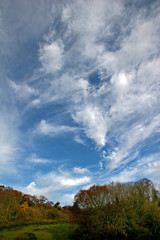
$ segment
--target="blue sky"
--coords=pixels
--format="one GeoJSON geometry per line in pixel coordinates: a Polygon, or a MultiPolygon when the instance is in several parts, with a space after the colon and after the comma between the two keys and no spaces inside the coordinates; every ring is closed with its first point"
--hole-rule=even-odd
{"type": "Polygon", "coordinates": [[[103,184],[112,181],[128,182],[146,177],[158,184],[160,180],[160,170],[159,125],[160,119],[159,96],[160,60],[159,56],[160,42],[160,2],[147,0],[136,1],[122,0],[117,1],[105,0],[80,0],[74,1],[34,0],[1,0],[0,5],[0,43],[1,47],[0,58],[0,184],[8,185],[29,194],[36,195],[44,195],[54,202],[60,201],[61,205],[72,204],[74,195],[81,189],[85,189],[94,184],[103,184]]]}

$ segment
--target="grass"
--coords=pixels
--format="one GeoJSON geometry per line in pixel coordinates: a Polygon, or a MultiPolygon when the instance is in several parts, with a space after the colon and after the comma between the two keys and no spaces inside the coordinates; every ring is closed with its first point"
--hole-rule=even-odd
{"type": "Polygon", "coordinates": [[[70,240],[74,234],[76,227],[76,225],[65,224],[61,225],[63,224],[59,224],[55,225],[49,227],[51,228],[48,228],[48,232],[52,234],[53,238],[53,239],[58,240],[70,240]]]}
{"type": "Polygon", "coordinates": [[[24,227],[7,230],[0,231],[0,240],[14,240],[17,236],[22,234],[26,232],[31,232],[35,234],[37,238],[37,240],[71,240],[71,239],[74,234],[75,228],[76,230],[76,225],[66,224],[56,224],[52,225],[38,225],[24,226],[24,227]]]}

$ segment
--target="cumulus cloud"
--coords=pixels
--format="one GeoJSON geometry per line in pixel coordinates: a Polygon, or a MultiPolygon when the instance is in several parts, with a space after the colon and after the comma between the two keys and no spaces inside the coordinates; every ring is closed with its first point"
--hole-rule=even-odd
{"type": "Polygon", "coordinates": [[[56,204],[57,201],[60,201],[61,206],[66,205],[72,205],[73,203],[74,197],[76,193],[77,192],[73,193],[67,193],[62,196],[57,197],[54,192],[54,196],[52,196],[52,192],[54,191],[54,188],[51,186],[40,188],[38,188],[35,182],[31,182],[26,188],[22,189],[24,191],[29,194],[38,196],[46,194],[45,195],[45,196],[52,197],[52,198],[56,204]]]}
{"type": "Polygon", "coordinates": [[[37,180],[37,181],[43,185],[51,185],[51,182],[55,187],[55,189],[60,189],[64,187],[68,188],[73,187],[74,187],[87,184],[90,182],[91,182],[91,178],[87,176],[79,177],[80,178],[72,176],[67,172],[62,172],[58,174],[53,172],[51,172],[49,173],[44,175],[40,175],[37,180]]]}
{"type": "Polygon", "coordinates": [[[28,184],[25,188],[21,188],[22,191],[34,195],[45,195],[53,199],[57,196],[59,196],[59,198],[58,199],[63,205],[63,203],[67,204],[66,203],[64,196],[66,196],[68,200],[66,201],[70,204],[72,200],[74,195],[77,190],[77,187],[84,187],[92,181],[91,177],[85,176],[83,176],[77,177],[66,171],[65,172],[61,171],[57,172],[57,173],[52,171],[46,174],[38,174],[36,177],[35,181],[32,182],[28,184]],[[60,191],[66,192],[64,191],[72,191],[72,193],[66,193],[62,196],[60,196],[60,191]]]}

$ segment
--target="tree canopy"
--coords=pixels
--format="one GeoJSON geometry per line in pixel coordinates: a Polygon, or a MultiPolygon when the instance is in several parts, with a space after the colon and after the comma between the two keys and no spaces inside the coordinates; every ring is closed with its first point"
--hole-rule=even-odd
{"type": "Polygon", "coordinates": [[[154,185],[149,179],[143,179],[134,183],[129,183],[125,184],[117,183],[112,182],[106,185],[101,186],[95,185],[86,190],[81,190],[75,195],[74,202],[74,208],[76,208],[77,217],[77,221],[80,225],[79,232],[77,235],[77,239],[107,240],[108,239],[130,239],[128,240],[137,239],[145,239],[143,240],[152,239],[160,239],[160,209],[159,192],[155,189],[154,185]]]}

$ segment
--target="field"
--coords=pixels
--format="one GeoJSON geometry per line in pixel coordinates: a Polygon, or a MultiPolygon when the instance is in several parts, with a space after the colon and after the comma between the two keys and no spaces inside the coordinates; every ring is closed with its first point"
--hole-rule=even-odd
{"type": "MultiPolygon", "coordinates": [[[[66,224],[56,224],[52,225],[37,225],[26,226],[18,228],[7,230],[0,231],[0,240],[13,240],[17,237],[19,236],[19,237],[24,235],[24,233],[32,233],[36,235],[37,239],[38,240],[71,240],[73,235],[76,228],[76,225],[66,224]]],[[[21,238],[24,239],[26,238],[21,238]]]]}

